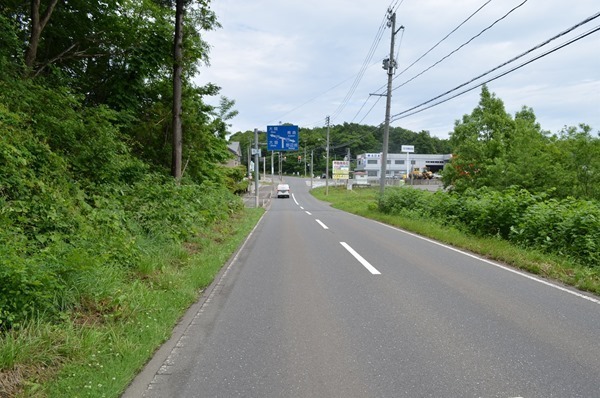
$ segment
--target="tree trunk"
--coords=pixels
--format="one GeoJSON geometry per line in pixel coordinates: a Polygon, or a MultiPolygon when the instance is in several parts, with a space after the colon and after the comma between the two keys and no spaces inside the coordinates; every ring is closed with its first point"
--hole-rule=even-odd
{"type": "Polygon", "coordinates": [[[43,16],[40,16],[40,6],[41,0],[31,0],[31,28],[29,44],[26,51],[25,58],[25,63],[29,70],[33,69],[36,60],[38,48],[42,32],[46,25],[58,1],[59,0],[52,0],[46,9],[43,16]]]}
{"type": "Polygon", "coordinates": [[[175,26],[174,49],[173,91],[173,108],[172,112],[173,116],[173,142],[172,175],[175,179],[179,181],[182,175],[182,123],[181,119],[182,113],[182,72],[183,50],[183,26],[184,0],[177,0],[176,5],[176,19],[175,26]]]}

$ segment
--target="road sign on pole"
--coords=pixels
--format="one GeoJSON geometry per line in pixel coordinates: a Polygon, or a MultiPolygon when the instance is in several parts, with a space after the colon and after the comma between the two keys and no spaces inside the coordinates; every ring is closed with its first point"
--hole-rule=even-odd
{"type": "Polygon", "coordinates": [[[298,126],[288,125],[277,125],[275,126],[267,126],[267,142],[269,151],[298,151],[298,126]]]}
{"type": "Polygon", "coordinates": [[[349,161],[334,161],[332,162],[333,170],[333,179],[342,179],[346,180],[349,179],[349,175],[350,163],[349,161]]]}

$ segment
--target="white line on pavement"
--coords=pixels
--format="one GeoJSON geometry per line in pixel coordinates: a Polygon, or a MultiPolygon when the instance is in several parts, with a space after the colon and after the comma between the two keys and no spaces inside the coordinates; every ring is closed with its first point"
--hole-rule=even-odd
{"type": "Polygon", "coordinates": [[[320,224],[323,228],[324,229],[329,229],[324,223],[317,219],[316,218],[316,222],[320,224]]]}
{"type": "Polygon", "coordinates": [[[600,305],[600,300],[547,281],[542,279],[503,265],[453,247],[439,242],[407,231],[399,228],[375,221],[381,225],[414,237],[431,243],[461,254],[478,260],[504,270],[518,275],[553,288],[600,305]]]}
{"type": "Polygon", "coordinates": [[[305,211],[306,214],[311,215],[312,215],[309,211],[305,211]]]}
{"type": "Polygon", "coordinates": [[[292,197],[294,201],[296,204],[297,205],[299,206],[299,204],[295,197],[295,196],[292,192],[292,197]]]}
{"type": "Polygon", "coordinates": [[[374,275],[380,275],[381,273],[367,261],[351,247],[346,243],[344,242],[340,242],[340,244],[362,264],[368,270],[374,275]]]}

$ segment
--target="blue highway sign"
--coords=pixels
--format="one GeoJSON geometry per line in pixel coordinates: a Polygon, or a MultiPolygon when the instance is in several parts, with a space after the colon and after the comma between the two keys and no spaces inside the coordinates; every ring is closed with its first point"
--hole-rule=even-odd
{"type": "Polygon", "coordinates": [[[289,151],[298,150],[298,126],[288,125],[277,125],[275,126],[267,126],[267,135],[268,151],[289,151]]]}

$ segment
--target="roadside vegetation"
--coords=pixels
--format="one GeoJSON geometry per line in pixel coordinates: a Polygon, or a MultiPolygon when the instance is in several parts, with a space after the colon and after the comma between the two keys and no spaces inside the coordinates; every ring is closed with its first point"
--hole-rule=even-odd
{"type": "Polygon", "coordinates": [[[183,104],[183,178],[171,178],[172,142],[172,89],[174,10],[171,3],[148,0],[132,2],[98,1],[31,1],[4,1],[0,6],[0,205],[0,397],[116,397],[170,334],[177,320],[209,284],[256,223],[263,211],[245,209],[238,193],[246,190],[245,169],[224,167],[231,155],[227,148],[227,120],[235,115],[233,102],[222,96],[219,107],[207,106],[204,98],[219,95],[219,88],[211,83],[199,88],[191,82],[197,66],[207,61],[207,46],[198,33],[218,26],[214,15],[205,1],[186,14],[184,43],[183,104]]]}

